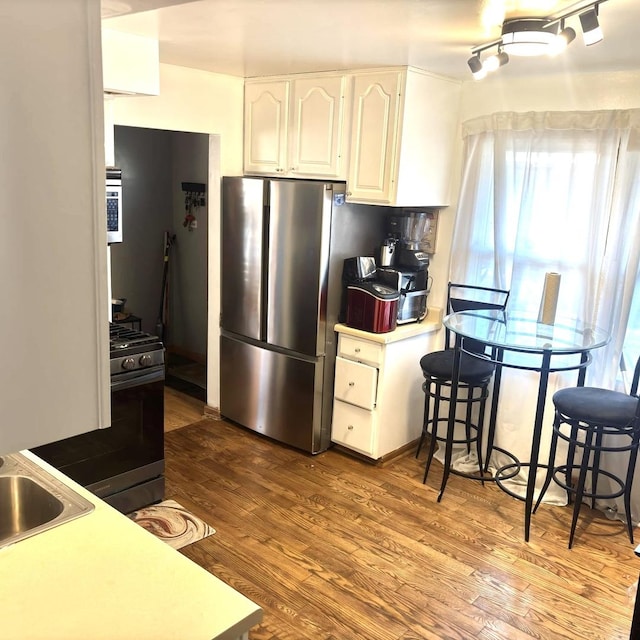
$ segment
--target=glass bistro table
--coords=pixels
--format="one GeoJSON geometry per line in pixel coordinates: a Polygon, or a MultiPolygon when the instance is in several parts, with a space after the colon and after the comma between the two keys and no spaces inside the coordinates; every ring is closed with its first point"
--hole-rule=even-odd
{"type": "Polygon", "coordinates": [[[453,313],[444,318],[443,324],[455,334],[456,355],[453,366],[452,385],[447,428],[447,440],[444,456],[444,472],[438,501],[442,496],[451,468],[455,422],[455,407],[457,399],[460,357],[463,352],[475,357],[482,357],[495,363],[496,367],[490,413],[488,442],[493,443],[495,432],[502,367],[539,372],[538,390],[529,461],[521,462],[511,453],[495,446],[486,453],[484,471],[487,471],[493,448],[500,451],[514,462],[498,468],[493,479],[499,487],[510,495],[525,502],[525,541],[529,540],[530,525],[537,471],[539,466],[538,462],[549,373],[556,372],[578,370],[578,386],[583,386],[587,367],[591,361],[590,351],[606,345],[611,337],[607,332],[578,320],[560,318],[552,325],[538,323],[536,315],[516,311],[510,312],[478,310],[453,313]],[[517,475],[523,467],[528,469],[525,498],[504,487],[503,482],[517,475]],[[490,355],[480,356],[464,349],[465,338],[483,342],[490,348],[490,355]]]}

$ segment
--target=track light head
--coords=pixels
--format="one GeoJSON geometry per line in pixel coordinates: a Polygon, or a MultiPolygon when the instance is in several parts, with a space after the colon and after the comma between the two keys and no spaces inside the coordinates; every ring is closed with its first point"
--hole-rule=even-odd
{"type": "Polygon", "coordinates": [[[482,62],[481,62],[479,53],[471,57],[467,62],[470,69],[474,78],[474,79],[478,80],[482,79],[486,76],[487,72],[482,62]]]}
{"type": "Polygon", "coordinates": [[[583,37],[585,45],[589,46],[600,42],[603,38],[603,33],[598,20],[597,3],[593,8],[579,15],[579,17],[583,33],[583,37]]]}
{"type": "Polygon", "coordinates": [[[561,30],[550,44],[548,53],[552,56],[556,55],[564,51],[567,47],[576,37],[576,31],[570,27],[564,28],[564,19],[561,22],[561,30]]]}
{"type": "Polygon", "coordinates": [[[498,53],[488,57],[485,61],[483,65],[487,72],[491,72],[496,70],[500,67],[503,66],[509,62],[509,58],[508,54],[504,51],[499,50],[498,53]]]}

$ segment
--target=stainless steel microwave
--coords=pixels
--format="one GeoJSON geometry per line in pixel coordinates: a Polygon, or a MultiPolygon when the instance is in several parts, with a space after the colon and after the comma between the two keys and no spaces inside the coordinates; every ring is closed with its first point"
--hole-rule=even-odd
{"type": "Polygon", "coordinates": [[[107,235],[108,243],[119,243],[123,241],[122,232],[122,173],[120,169],[113,167],[109,167],[106,171],[106,203],[107,225],[107,235]]]}

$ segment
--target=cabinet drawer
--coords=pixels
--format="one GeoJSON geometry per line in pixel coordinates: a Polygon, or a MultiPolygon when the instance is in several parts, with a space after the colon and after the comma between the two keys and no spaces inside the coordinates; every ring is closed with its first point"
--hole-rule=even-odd
{"type": "Polygon", "coordinates": [[[383,345],[347,336],[340,334],[339,341],[338,355],[349,359],[367,363],[377,366],[381,364],[382,360],[382,353],[383,345]]]}
{"type": "Polygon", "coordinates": [[[367,455],[373,455],[374,414],[369,411],[335,399],[333,412],[332,431],[332,441],[367,455]]]}
{"type": "Polygon", "coordinates": [[[339,400],[343,400],[364,409],[373,409],[376,404],[376,391],[378,380],[378,370],[366,364],[343,359],[339,355],[336,359],[336,371],[333,395],[339,400]]]}
{"type": "Polygon", "coordinates": [[[374,408],[376,400],[377,376],[378,370],[368,365],[338,357],[336,359],[334,395],[337,399],[356,405],[369,410],[374,408]]]}

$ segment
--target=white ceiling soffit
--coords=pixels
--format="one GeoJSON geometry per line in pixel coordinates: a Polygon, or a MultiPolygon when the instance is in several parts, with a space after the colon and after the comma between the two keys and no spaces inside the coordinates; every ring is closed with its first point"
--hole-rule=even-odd
{"type": "MultiPolygon", "coordinates": [[[[202,0],[183,2],[172,0],[103,0],[104,25],[112,29],[159,38],[160,62],[244,77],[340,69],[401,65],[410,65],[447,76],[464,80],[472,79],[467,64],[472,47],[499,37],[501,21],[506,17],[525,16],[547,16],[587,5],[587,1],[523,0],[202,0]]],[[[600,21],[605,37],[600,44],[584,47],[577,16],[568,20],[567,25],[575,28],[579,35],[566,51],[556,58],[514,59],[498,72],[508,77],[547,73],[600,72],[640,69],[640,48],[637,44],[640,0],[608,0],[599,7],[600,21]]]]}
{"type": "Polygon", "coordinates": [[[155,10],[165,7],[183,4],[195,0],[101,0],[101,14],[103,19],[111,18],[118,16],[155,10]]]}

